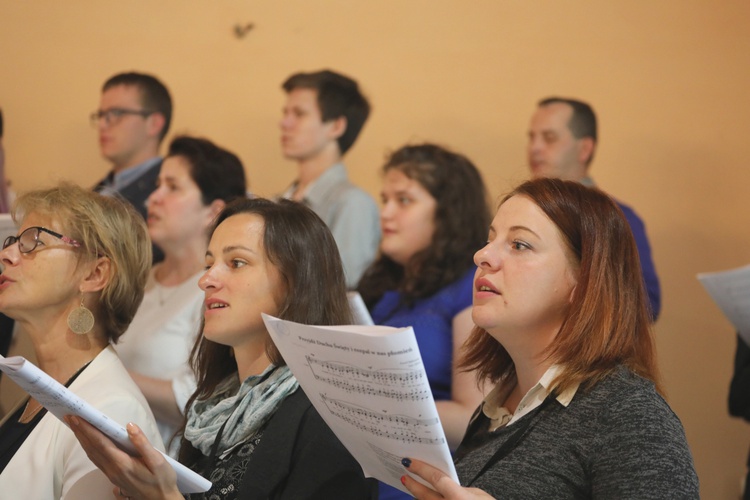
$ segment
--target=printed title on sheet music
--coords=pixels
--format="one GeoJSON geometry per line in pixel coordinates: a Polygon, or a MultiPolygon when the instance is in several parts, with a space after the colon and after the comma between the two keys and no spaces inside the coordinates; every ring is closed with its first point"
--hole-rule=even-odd
{"type": "Polygon", "coordinates": [[[407,354],[411,353],[413,350],[411,347],[396,351],[389,351],[385,352],[377,351],[372,351],[369,349],[364,349],[342,345],[336,343],[324,342],[317,339],[306,338],[301,336],[297,337],[303,341],[312,344],[337,349],[348,352],[353,352],[365,355],[393,356],[407,354]]]}

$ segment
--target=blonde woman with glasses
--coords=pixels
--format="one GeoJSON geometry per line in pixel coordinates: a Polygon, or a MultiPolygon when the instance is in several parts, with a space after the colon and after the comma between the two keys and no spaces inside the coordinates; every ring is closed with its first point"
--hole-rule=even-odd
{"type": "MultiPolygon", "coordinates": [[[[151,260],[150,244],[142,218],[123,202],[70,185],[30,192],[20,197],[12,215],[21,224],[18,234],[5,239],[0,255],[3,271],[0,275],[0,311],[13,319],[32,342],[38,364],[46,373],[122,425],[136,421],[159,447],[159,436],[153,416],[145,400],[111,346],[127,328],[140,303],[151,260]]],[[[70,430],[31,397],[10,411],[0,426],[0,495],[4,498],[105,498],[111,496],[111,484],[87,457],[70,430]]]]}

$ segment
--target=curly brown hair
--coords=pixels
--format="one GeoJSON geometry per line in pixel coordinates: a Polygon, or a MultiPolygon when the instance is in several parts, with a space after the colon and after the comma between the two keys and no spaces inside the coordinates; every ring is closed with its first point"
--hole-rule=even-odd
{"type": "Polygon", "coordinates": [[[431,296],[442,288],[458,280],[473,265],[473,255],[485,242],[491,218],[486,189],[479,171],[468,158],[438,145],[426,143],[419,145],[406,145],[391,154],[382,169],[383,174],[395,168],[425,188],[436,201],[435,228],[431,244],[413,256],[405,266],[398,264],[383,254],[366,270],[357,288],[368,308],[372,308],[387,290],[397,290],[401,292],[405,303],[409,306],[419,299],[431,296]]]}

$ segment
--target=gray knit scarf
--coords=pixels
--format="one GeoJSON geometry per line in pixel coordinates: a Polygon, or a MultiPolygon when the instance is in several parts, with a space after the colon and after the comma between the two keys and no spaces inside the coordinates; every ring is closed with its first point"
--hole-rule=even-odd
{"type": "Polygon", "coordinates": [[[184,437],[206,456],[210,456],[212,447],[222,425],[226,424],[222,432],[217,454],[223,456],[234,448],[256,434],[261,427],[268,421],[287,396],[294,392],[299,384],[287,366],[279,367],[271,365],[261,374],[248,377],[240,386],[237,375],[232,375],[218,385],[213,395],[206,400],[196,400],[188,412],[184,437]]]}

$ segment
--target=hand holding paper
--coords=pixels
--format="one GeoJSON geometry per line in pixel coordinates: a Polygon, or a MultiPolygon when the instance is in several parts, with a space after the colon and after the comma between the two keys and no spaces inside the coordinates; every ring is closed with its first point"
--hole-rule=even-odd
{"type": "MultiPolygon", "coordinates": [[[[121,448],[132,454],[136,454],[136,450],[129,438],[126,430],[116,422],[105,415],[82,399],[21,356],[6,358],[0,355],[0,371],[2,371],[48,410],[52,414],[64,422],[65,415],[74,415],[87,421],[106,435],[121,448]]],[[[210,482],[170,457],[163,455],[177,474],[177,481],[180,491],[184,493],[201,492],[206,491],[212,486],[210,482]]]]}
{"type": "Polygon", "coordinates": [[[400,461],[404,457],[414,457],[436,466],[454,480],[458,480],[412,329],[375,326],[309,326],[278,319],[264,314],[263,319],[274,342],[317,411],[344,445],[360,464],[366,474],[405,491],[399,479],[406,473],[400,461]]]}

